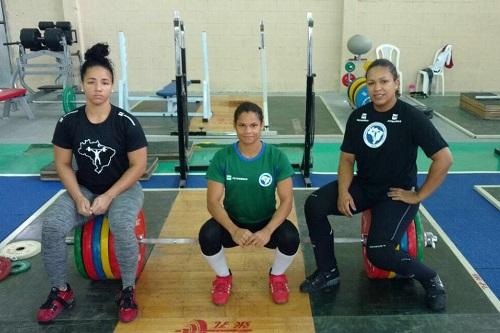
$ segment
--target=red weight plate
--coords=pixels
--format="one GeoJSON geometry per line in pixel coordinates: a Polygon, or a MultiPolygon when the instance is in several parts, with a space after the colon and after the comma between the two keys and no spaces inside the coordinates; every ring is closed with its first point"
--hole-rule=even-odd
{"type": "MultiPolygon", "coordinates": [[[[136,222],[135,233],[138,240],[140,240],[144,238],[146,238],[146,224],[143,210],[141,209],[137,217],[136,222]]],[[[140,277],[139,276],[143,269],[145,264],[146,245],[141,243],[138,243],[139,248],[139,252],[137,272],[136,277],[140,277]]]]}
{"type": "Polygon", "coordinates": [[[114,244],[114,239],[113,235],[110,230],[108,238],[109,261],[113,275],[116,279],[120,279],[121,275],[119,266],[118,262],[116,258],[114,244]]]}
{"type": "Polygon", "coordinates": [[[0,256],[0,281],[4,280],[10,274],[11,270],[11,263],[10,259],[6,258],[7,257],[0,256]]]}
{"type": "Polygon", "coordinates": [[[100,280],[96,272],[93,264],[92,249],[92,238],[93,230],[95,222],[93,218],[84,224],[82,234],[82,256],[85,269],[88,276],[91,280],[100,280]]]}
{"type": "MultiPolygon", "coordinates": [[[[366,244],[363,244],[362,249],[363,258],[365,270],[367,275],[370,279],[384,279],[389,278],[390,272],[380,269],[375,266],[368,260],[367,255],[366,248],[366,244]]],[[[371,222],[371,210],[366,210],[362,212],[361,223],[361,231],[363,239],[367,239],[370,228],[371,222]]]]}
{"type": "MultiPolygon", "coordinates": [[[[115,278],[120,279],[121,275],[119,265],[115,255],[114,238],[111,232],[109,234],[109,245],[108,243],[109,259],[111,269],[115,278]]],[[[146,238],[146,226],[143,209],[141,209],[136,218],[135,233],[136,237],[138,240],[146,238]]],[[[138,264],[137,268],[136,277],[138,277],[142,271],[145,263],[146,245],[144,244],[138,243],[139,249],[138,260],[138,264]]]]}
{"type": "Polygon", "coordinates": [[[417,243],[416,234],[415,223],[413,220],[408,227],[407,230],[408,253],[411,258],[415,259],[417,254],[417,243]]]}

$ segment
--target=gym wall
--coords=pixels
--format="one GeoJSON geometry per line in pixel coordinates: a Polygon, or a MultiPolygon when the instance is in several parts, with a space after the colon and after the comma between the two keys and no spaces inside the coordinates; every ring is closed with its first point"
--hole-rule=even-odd
{"type": "Polygon", "coordinates": [[[401,66],[406,86],[415,81],[418,70],[431,64],[435,50],[448,42],[454,45],[454,68],[446,72],[446,92],[474,90],[498,91],[496,79],[500,72],[496,55],[500,50],[500,46],[496,41],[500,32],[500,2],[492,0],[275,0],[153,0],[147,1],[125,0],[22,0],[5,0],[5,8],[11,40],[17,40],[22,27],[35,27],[40,20],[69,20],[79,32],[79,39],[85,43],[73,45],[74,50],[87,48],[98,41],[106,41],[111,45],[112,56],[119,78],[118,30],[126,33],[129,71],[129,86],[132,91],[154,91],[174,78],[173,11],[178,9],[185,23],[188,73],[188,78],[197,79],[202,78],[201,30],[207,31],[211,88],[214,93],[233,92],[260,92],[259,22],[264,19],[266,44],[269,90],[273,92],[304,92],[306,69],[306,12],[312,12],[314,19],[314,37],[313,66],[316,74],[315,87],[317,91],[344,89],[339,83],[346,59],[351,57],[346,48],[347,41],[353,34],[364,34],[373,40],[373,49],[366,57],[373,59],[375,47],[382,43],[392,43],[401,49],[401,66]]]}
{"type": "Polygon", "coordinates": [[[374,59],[376,46],[386,42],[400,47],[401,53],[400,66],[404,77],[405,91],[410,83],[415,83],[418,70],[431,65],[436,50],[446,44],[453,44],[453,69],[445,71],[446,92],[481,91],[499,91],[498,78],[500,74],[500,68],[496,55],[500,53],[500,43],[498,43],[500,32],[500,1],[489,0],[374,0],[344,0],[344,31],[342,45],[345,59],[347,53],[346,44],[349,37],[357,33],[364,34],[372,39],[373,45],[372,51],[368,54],[368,58],[374,59]]]}

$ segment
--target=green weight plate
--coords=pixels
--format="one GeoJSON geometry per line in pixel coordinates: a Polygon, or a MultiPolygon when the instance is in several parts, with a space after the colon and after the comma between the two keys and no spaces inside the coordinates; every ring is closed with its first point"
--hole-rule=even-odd
{"type": "Polygon", "coordinates": [[[82,247],[81,249],[82,244],[81,240],[82,232],[82,226],[75,228],[74,237],[74,253],[75,261],[77,269],[81,276],[85,278],[86,279],[88,279],[88,275],[87,275],[83,264],[82,253],[82,247]]]}
{"type": "Polygon", "coordinates": [[[75,102],[76,98],[74,90],[72,87],[65,87],[63,91],[63,96],[62,94],[63,102],[63,109],[64,113],[66,113],[70,112],[76,108],[76,104],[75,102]]]}
{"type": "Polygon", "coordinates": [[[352,72],[354,71],[356,67],[354,63],[352,62],[347,62],[345,65],[345,70],[348,72],[352,72]]]}
{"type": "Polygon", "coordinates": [[[425,245],[424,236],[424,232],[419,212],[418,211],[414,219],[415,225],[416,234],[417,242],[417,260],[421,262],[423,261],[424,257],[424,251],[425,245]]]}
{"type": "Polygon", "coordinates": [[[22,273],[28,271],[31,267],[31,263],[27,261],[21,260],[17,261],[16,261],[11,264],[11,268],[10,275],[22,273]]]}

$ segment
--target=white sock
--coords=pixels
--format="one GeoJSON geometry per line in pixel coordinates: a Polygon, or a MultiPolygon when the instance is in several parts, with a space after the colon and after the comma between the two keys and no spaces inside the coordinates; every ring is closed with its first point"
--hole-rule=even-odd
{"type": "Polygon", "coordinates": [[[280,252],[278,248],[276,248],[275,253],[275,257],[273,265],[271,269],[271,274],[274,275],[279,275],[284,274],[286,270],[290,265],[292,262],[296,254],[290,256],[284,254],[280,252]]]}
{"type": "Polygon", "coordinates": [[[220,251],[216,254],[215,255],[209,256],[204,255],[208,263],[215,272],[217,276],[224,277],[230,275],[229,269],[227,264],[225,255],[224,254],[224,247],[222,247],[220,251]]]}

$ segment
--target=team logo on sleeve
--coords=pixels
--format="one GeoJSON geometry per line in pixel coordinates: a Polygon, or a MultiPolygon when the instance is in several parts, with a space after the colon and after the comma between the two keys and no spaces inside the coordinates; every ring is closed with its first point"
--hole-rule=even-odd
{"type": "Polygon", "coordinates": [[[364,131],[363,135],[363,139],[366,145],[371,148],[377,148],[381,146],[385,142],[387,135],[387,130],[386,126],[382,123],[378,122],[375,122],[368,125],[364,131]]]}
{"type": "Polygon", "coordinates": [[[100,144],[99,140],[93,141],[88,139],[83,142],[81,142],[78,151],[79,154],[88,157],[92,162],[95,167],[94,171],[99,174],[101,173],[104,168],[110,165],[112,159],[116,152],[113,148],[100,144]]]}
{"type": "Polygon", "coordinates": [[[264,173],[259,176],[259,184],[263,187],[267,187],[272,184],[273,179],[271,174],[267,173],[264,173]]]}

